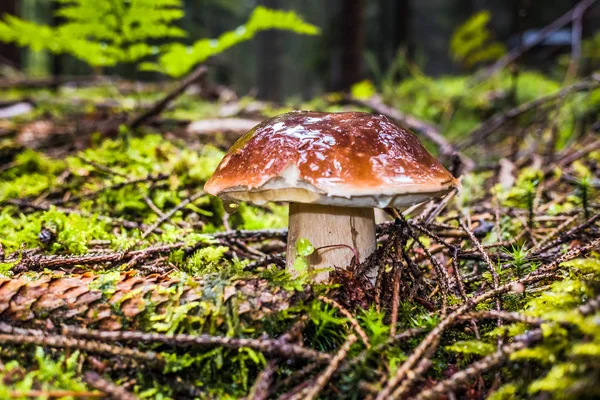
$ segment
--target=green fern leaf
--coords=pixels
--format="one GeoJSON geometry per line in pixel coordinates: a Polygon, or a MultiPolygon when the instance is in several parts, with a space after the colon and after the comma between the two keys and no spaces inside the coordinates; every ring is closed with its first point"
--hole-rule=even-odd
{"type": "Polygon", "coordinates": [[[166,52],[160,56],[158,63],[141,63],[140,70],[157,71],[173,77],[178,77],[187,73],[197,64],[214,55],[219,54],[237,44],[251,39],[260,31],[272,29],[286,30],[301,34],[314,35],[319,33],[319,28],[306,22],[292,11],[274,10],[259,6],[253,12],[246,24],[223,34],[216,39],[203,39],[196,42],[190,47],[179,44],[168,45],[166,52]]]}

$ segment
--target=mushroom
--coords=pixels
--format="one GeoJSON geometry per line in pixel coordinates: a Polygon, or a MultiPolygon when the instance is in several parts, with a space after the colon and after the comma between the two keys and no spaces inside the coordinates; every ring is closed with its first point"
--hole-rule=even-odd
{"type": "MultiPolygon", "coordinates": [[[[302,238],[308,239],[316,250],[308,257],[309,268],[316,270],[334,267],[346,268],[355,256],[358,262],[364,261],[376,248],[374,208],[397,207],[404,208],[442,195],[461,185],[425,148],[413,133],[393,123],[385,116],[358,112],[325,113],[306,111],[296,111],[277,116],[262,122],[239,139],[226,154],[205,186],[205,191],[233,204],[243,201],[260,205],[272,201],[289,203],[289,220],[287,254],[287,269],[294,273],[294,261],[296,257],[296,242],[302,238]]],[[[328,272],[316,273],[315,280],[322,281],[328,278],[328,272]]]]}

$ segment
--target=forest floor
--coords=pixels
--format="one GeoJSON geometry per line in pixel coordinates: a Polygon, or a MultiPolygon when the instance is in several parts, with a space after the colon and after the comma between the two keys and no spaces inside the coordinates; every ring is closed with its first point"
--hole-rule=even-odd
{"type": "Polygon", "coordinates": [[[387,97],[328,95],[308,103],[276,105],[236,97],[222,88],[190,90],[198,75],[180,86],[142,85],[121,81],[57,88],[4,88],[0,113],[21,108],[29,111],[0,121],[0,399],[11,398],[293,399],[484,398],[598,398],[600,391],[600,206],[598,199],[600,156],[599,116],[600,80],[594,76],[563,88],[551,86],[548,93],[524,92],[516,101],[504,83],[456,98],[456,82],[425,82],[451,89],[428,91],[428,107],[410,116],[387,97]],[[204,193],[202,187],[231,143],[260,119],[294,108],[373,111],[383,113],[414,129],[462,181],[463,190],[404,212],[401,218],[377,225],[378,249],[364,264],[332,271],[328,284],[312,284],[309,274],[293,278],[284,271],[287,205],[273,204],[257,207],[242,203],[235,214],[226,214],[219,200],[204,193]],[[368,266],[377,266],[379,276],[373,286],[362,272],[368,266]]]}

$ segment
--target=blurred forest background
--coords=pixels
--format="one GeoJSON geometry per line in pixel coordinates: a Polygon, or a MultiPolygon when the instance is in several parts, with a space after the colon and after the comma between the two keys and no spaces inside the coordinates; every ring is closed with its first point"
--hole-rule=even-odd
{"type": "MultiPolygon", "coordinates": [[[[257,5],[294,10],[308,22],[319,27],[322,33],[314,36],[296,35],[276,30],[259,33],[256,39],[243,43],[210,60],[212,77],[218,83],[227,85],[240,94],[255,94],[260,99],[280,102],[292,98],[308,99],[328,91],[349,89],[352,84],[367,78],[376,82],[394,67],[394,78],[399,80],[412,74],[403,62],[408,59],[426,74],[436,76],[469,72],[475,66],[459,62],[450,45],[453,32],[470,17],[485,10],[491,14],[488,25],[490,39],[496,41],[506,49],[513,49],[535,39],[542,29],[577,4],[575,0],[513,0],[505,1],[483,0],[290,0],[184,0],[184,17],[174,23],[189,34],[181,41],[190,43],[199,38],[215,37],[242,24],[257,5]]],[[[56,55],[0,43],[1,61],[28,75],[42,76],[55,75],[89,75],[94,71],[86,63],[64,54],[56,55]]],[[[566,66],[556,62],[571,52],[572,27],[568,24],[547,37],[536,49],[520,59],[520,65],[541,70],[556,78],[563,76],[566,66]]],[[[0,15],[5,13],[17,15],[24,19],[55,26],[61,23],[61,18],[52,15],[60,3],[47,0],[3,0],[0,4],[0,15]]],[[[124,64],[105,69],[104,73],[132,79],[154,80],[162,78],[159,74],[141,73],[132,65],[124,64]]],[[[591,39],[600,29],[600,6],[587,11],[582,17],[583,39],[591,39]]],[[[582,66],[589,70],[593,65],[582,66]]]]}

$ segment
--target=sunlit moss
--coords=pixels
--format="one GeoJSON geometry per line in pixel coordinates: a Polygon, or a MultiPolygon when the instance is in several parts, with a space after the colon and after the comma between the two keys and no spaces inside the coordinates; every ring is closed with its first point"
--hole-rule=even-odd
{"type": "Polygon", "coordinates": [[[53,390],[67,390],[75,392],[84,392],[90,390],[81,379],[80,361],[81,355],[77,350],[69,356],[62,355],[57,357],[45,352],[41,347],[36,347],[32,361],[22,358],[8,362],[0,370],[0,379],[3,383],[0,387],[0,398],[13,398],[22,399],[31,398],[30,391],[49,392],[53,390]],[[29,361],[32,364],[30,368],[29,361]]]}
{"type": "Polygon", "coordinates": [[[223,246],[219,246],[217,247],[209,247],[201,249],[188,258],[184,269],[188,272],[193,275],[199,276],[211,273],[219,272],[220,262],[228,248],[223,246]]]}

